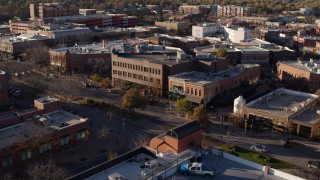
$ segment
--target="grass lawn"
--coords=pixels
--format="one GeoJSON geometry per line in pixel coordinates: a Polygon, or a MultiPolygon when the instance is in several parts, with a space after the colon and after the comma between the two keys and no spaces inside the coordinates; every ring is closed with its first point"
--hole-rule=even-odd
{"type": "Polygon", "coordinates": [[[296,166],[292,164],[276,159],[270,157],[266,155],[257,153],[258,152],[249,151],[249,150],[237,147],[236,148],[236,152],[237,152],[239,157],[264,165],[269,166],[276,169],[286,169],[295,168],[296,166]],[[268,163],[269,160],[269,165],[268,163]]]}

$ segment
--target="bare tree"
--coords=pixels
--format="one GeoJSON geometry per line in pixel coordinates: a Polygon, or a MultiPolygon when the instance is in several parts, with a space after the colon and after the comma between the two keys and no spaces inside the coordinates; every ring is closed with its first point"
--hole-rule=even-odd
{"type": "Polygon", "coordinates": [[[50,63],[49,52],[49,48],[43,44],[44,45],[39,45],[30,49],[28,49],[24,52],[26,60],[30,61],[31,63],[32,64],[38,67],[42,66],[47,65],[50,63]]]}
{"type": "Polygon", "coordinates": [[[132,150],[139,148],[148,144],[149,144],[150,140],[150,138],[145,134],[138,134],[138,135],[132,138],[129,145],[129,148],[132,150]]]}
{"type": "Polygon", "coordinates": [[[34,163],[29,167],[28,172],[29,175],[31,180],[37,180],[41,179],[52,180],[57,180],[66,179],[69,175],[66,169],[54,163],[54,161],[50,158],[48,161],[44,162],[38,162],[34,163]]]}
{"type": "Polygon", "coordinates": [[[109,152],[107,156],[109,161],[118,157],[118,154],[115,152],[109,152]]]}

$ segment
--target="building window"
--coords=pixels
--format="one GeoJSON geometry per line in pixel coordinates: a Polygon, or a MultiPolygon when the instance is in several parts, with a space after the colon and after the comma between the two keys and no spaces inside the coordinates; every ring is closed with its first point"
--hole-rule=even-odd
{"type": "Polygon", "coordinates": [[[77,133],[77,140],[84,140],[86,138],[86,134],[85,130],[83,130],[78,132],[77,133]]]}
{"type": "Polygon", "coordinates": [[[140,70],[143,71],[143,66],[140,66],[140,70]]]}
{"type": "Polygon", "coordinates": [[[117,74],[117,70],[113,70],[113,74],[117,74]]]}
{"type": "Polygon", "coordinates": [[[143,80],[143,76],[141,75],[139,75],[138,78],[139,80],[143,80]]]}
{"type": "Polygon", "coordinates": [[[137,75],[135,74],[133,74],[133,78],[136,79],[137,79],[137,75]]]}
{"type": "MultiPolygon", "coordinates": [[[[113,65],[116,66],[116,61],[113,61],[113,65]]],[[[91,61],[93,60],[91,59],[90,57],[91,61]]]]}
{"type": "Polygon", "coordinates": [[[130,69],[132,69],[132,64],[128,65],[130,66],[130,69]]]}
{"type": "Polygon", "coordinates": [[[198,93],[197,89],[195,89],[195,90],[195,94],[197,97],[198,93]]]}
{"type": "Polygon", "coordinates": [[[144,72],[148,72],[148,67],[144,67],[144,72]]]}
{"type": "Polygon", "coordinates": [[[203,95],[202,94],[202,91],[200,89],[199,91],[199,96],[203,95]]]}
{"type": "Polygon", "coordinates": [[[128,77],[132,77],[132,73],[128,73],[128,77]]]}
{"type": "Polygon", "coordinates": [[[158,72],[159,76],[161,74],[161,70],[159,68],[158,72]]]}
{"type": "Polygon", "coordinates": [[[49,151],[52,150],[52,143],[49,143],[41,145],[39,149],[41,154],[49,151]]]}
{"type": "Polygon", "coordinates": [[[117,62],[117,66],[120,66],[120,62],[117,62]]]}
{"type": "Polygon", "coordinates": [[[189,93],[190,89],[191,88],[187,87],[187,93],[189,93]]]}
{"type": "Polygon", "coordinates": [[[5,167],[9,166],[13,164],[12,155],[8,155],[3,157],[2,158],[2,167],[5,167]]]}
{"type": "Polygon", "coordinates": [[[144,81],[149,81],[149,78],[145,76],[144,77],[144,81]]]}
{"type": "Polygon", "coordinates": [[[150,78],[150,82],[154,82],[154,79],[152,78],[150,78]]]}
{"type": "Polygon", "coordinates": [[[127,76],[127,72],[123,72],[123,76],[127,76]]]}
{"type": "Polygon", "coordinates": [[[193,88],[191,88],[191,93],[193,96],[193,88]]]}
{"type": "Polygon", "coordinates": [[[122,75],[122,71],[118,71],[118,75],[122,75]]]}
{"type": "Polygon", "coordinates": [[[154,68],[152,68],[152,72],[154,75],[155,71],[154,73],[154,68]]]}
{"type": "Polygon", "coordinates": [[[32,154],[31,150],[25,150],[21,152],[21,160],[27,160],[32,158],[32,154]]]}
{"type": "Polygon", "coordinates": [[[70,142],[69,136],[63,136],[65,137],[61,137],[60,140],[60,144],[61,146],[68,145],[70,142]]]}

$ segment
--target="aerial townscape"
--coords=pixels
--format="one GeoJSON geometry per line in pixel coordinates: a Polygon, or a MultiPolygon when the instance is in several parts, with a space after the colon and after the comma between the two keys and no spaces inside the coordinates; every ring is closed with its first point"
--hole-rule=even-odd
{"type": "Polygon", "coordinates": [[[45,0],[0,0],[0,180],[187,180],[216,179],[221,180],[254,179],[285,180],[320,180],[320,0],[160,0],[106,0],[45,0]]]}

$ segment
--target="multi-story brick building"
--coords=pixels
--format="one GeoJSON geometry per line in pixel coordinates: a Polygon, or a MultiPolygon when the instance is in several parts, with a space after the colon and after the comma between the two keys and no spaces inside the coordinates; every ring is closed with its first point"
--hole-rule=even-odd
{"type": "Polygon", "coordinates": [[[50,62],[52,66],[58,68],[61,72],[72,73],[88,73],[93,72],[94,69],[98,68],[102,71],[101,73],[105,74],[109,74],[111,70],[111,53],[113,49],[119,50],[123,51],[124,47],[124,42],[112,42],[106,43],[104,40],[103,43],[88,44],[74,47],[70,48],[64,48],[51,50],[49,51],[50,57],[50,62]]]}
{"type": "Polygon", "coordinates": [[[179,33],[184,34],[188,33],[190,30],[190,24],[185,22],[177,22],[171,21],[173,22],[166,21],[164,22],[155,22],[155,25],[159,27],[164,27],[168,29],[169,30],[175,31],[175,32],[179,33]]]}
{"type": "Polygon", "coordinates": [[[168,76],[187,71],[189,71],[194,67],[192,66],[193,62],[191,61],[186,61],[186,59],[179,58],[177,57],[187,56],[182,52],[178,52],[178,56],[175,51],[163,51],[158,52],[133,54],[121,53],[116,53],[112,54],[112,85],[118,85],[122,82],[129,82],[133,83],[140,84],[147,87],[152,87],[155,83],[155,81],[159,81],[162,92],[166,92],[167,88],[168,80],[168,76]]]}
{"type": "Polygon", "coordinates": [[[253,11],[252,8],[248,7],[237,6],[233,5],[228,5],[224,6],[218,6],[217,9],[217,16],[220,17],[225,17],[238,16],[243,17],[252,16],[253,11]]]}
{"type": "Polygon", "coordinates": [[[212,8],[211,6],[203,5],[183,5],[179,7],[179,13],[184,14],[210,14],[211,10],[212,12],[212,8]]]}
{"type": "Polygon", "coordinates": [[[5,72],[0,70],[0,99],[1,99],[0,103],[0,107],[3,106],[7,105],[9,101],[7,86],[6,72],[5,74],[5,72]]]}
{"type": "Polygon", "coordinates": [[[313,92],[317,91],[320,87],[320,62],[312,60],[309,61],[311,62],[299,61],[287,61],[279,62],[277,68],[278,76],[280,80],[287,83],[292,82],[298,82],[300,83],[296,85],[298,86],[303,86],[308,90],[312,92],[313,92]]]}
{"type": "MultiPolygon", "coordinates": [[[[88,140],[90,135],[89,130],[89,122],[87,118],[82,118],[78,116],[59,109],[59,101],[56,99],[47,97],[41,99],[35,100],[35,105],[36,109],[29,110],[28,114],[13,116],[11,124],[7,124],[7,126],[1,126],[0,143],[0,154],[2,165],[1,163],[2,168],[10,169],[11,168],[17,168],[23,166],[32,161],[50,157],[54,154],[65,150],[75,146],[88,140]]],[[[4,123],[1,120],[1,125],[4,123]]],[[[11,114],[7,114],[6,117],[11,114]]]]}
{"type": "Polygon", "coordinates": [[[206,104],[210,102],[216,95],[222,92],[239,86],[245,82],[251,82],[258,81],[260,77],[260,65],[252,65],[244,64],[242,65],[238,65],[231,68],[224,68],[217,71],[215,73],[211,73],[215,71],[200,72],[196,71],[181,73],[171,76],[169,76],[169,91],[172,93],[176,93],[186,97],[187,100],[196,103],[202,104],[206,104]]]}
{"type": "Polygon", "coordinates": [[[73,5],[69,5],[62,3],[41,3],[37,4],[30,4],[30,15],[31,19],[40,18],[56,17],[61,16],[67,16],[78,15],[79,13],[79,8],[77,5],[71,4],[73,5]]]}

